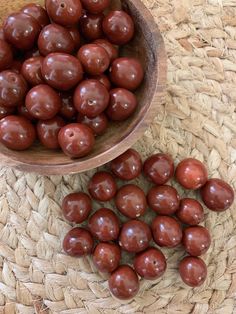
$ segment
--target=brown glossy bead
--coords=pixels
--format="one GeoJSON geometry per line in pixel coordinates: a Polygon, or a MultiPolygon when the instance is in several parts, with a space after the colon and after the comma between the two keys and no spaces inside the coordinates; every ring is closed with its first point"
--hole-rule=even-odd
{"type": "Polygon", "coordinates": [[[40,28],[41,28],[37,21],[31,16],[21,12],[17,13],[13,13],[7,18],[3,27],[4,31],[4,36],[8,42],[18,49],[23,50],[29,50],[33,48],[36,41],[40,32],[40,28]]]}
{"type": "Polygon", "coordinates": [[[153,220],[152,225],[152,231],[153,237],[158,246],[172,248],[177,246],[181,243],[182,237],[182,230],[180,225],[174,218],[167,216],[158,216],[153,220]]]}
{"type": "Polygon", "coordinates": [[[158,153],[160,154],[155,154],[149,157],[144,163],[143,169],[144,173],[147,177],[150,180],[154,183],[158,185],[163,185],[165,184],[173,177],[174,173],[174,162],[171,156],[170,156],[166,154],[158,153]]]}
{"type": "Polygon", "coordinates": [[[175,213],[179,207],[180,201],[180,197],[177,191],[174,187],[166,185],[162,185],[164,186],[155,186],[150,189],[147,197],[150,208],[160,215],[171,215],[175,213]]]}
{"type": "Polygon", "coordinates": [[[100,171],[100,172],[95,173],[93,177],[90,180],[88,187],[89,192],[92,197],[96,200],[104,202],[111,200],[115,195],[117,190],[117,186],[115,181],[113,177],[110,173],[104,171],[100,171]]]}
{"type": "Polygon", "coordinates": [[[80,0],[46,0],[45,3],[48,14],[50,17],[54,22],[64,26],[68,26],[77,24],[82,14],[82,6],[80,0]]]}
{"type": "Polygon", "coordinates": [[[72,158],[78,158],[83,157],[87,155],[92,151],[94,144],[95,141],[93,133],[90,128],[85,125],[77,123],[71,123],[62,128],[59,133],[58,137],[59,143],[64,153],[68,156],[72,158]]]}
{"type": "Polygon", "coordinates": [[[51,119],[47,120],[42,120],[38,121],[37,126],[37,131],[38,137],[41,143],[46,147],[50,149],[58,149],[60,146],[58,140],[58,135],[60,130],[65,124],[64,120],[60,117],[56,116],[51,119]]]}
{"type": "Polygon", "coordinates": [[[135,297],[139,291],[139,281],[138,277],[136,273],[130,266],[126,265],[122,265],[112,273],[111,277],[110,277],[108,282],[111,293],[117,298],[121,300],[127,300],[131,299],[135,297]]]}
{"type": "Polygon", "coordinates": [[[145,194],[142,189],[137,186],[133,184],[129,184],[121,187],[118,191],[116,195],[115,202],[117,209],[124,215],[132,219],[138,218],[144,214],[147,208],[147,203],[145,194]]]}
{"type": "Polygon", "coordinates": [[[102,208],[98,210],[90,217],[88,225],[91,233],[100,241],[109,242],[107,241],[112,241],[117,239],[119,235],[119,231],[120,227],[119,224],[119,220],[115,213],[111,210],[106,208],[102,208]]]}
{"type": "Polygon", "coordinates": [[[19,74],[11,70],[7,70],[0,73],[0,105],[2,106],[9,107],[13,107],[18,105],[24,98],[27,92],[28,87],[26,82],[23,77],[19,74]]]}
{"type": "Polygon", "coordinates": [[[21,71],[21,73],[28,83],[33,86],[34,86],[45,83],[42,75],[42,66],[44,58],[40,56],[38,57],[36,57],[25,60],[25,61],[22,66],[21,71]]]}
{"type": "Polygon", "coordinates": [[[68,53],[68,54],[72,53],[75,48],[74,40],[73,39],[70,33],[70,31],[62,26],[55,24],[50,24],[43,28],[39,36],[38,41],[38,46],[39,50],[42,55],[46,56],[51,53],[59,52],[64,53],[68,53]]]}
{"type": "Polygon", "coordinates": [[[0,108],[0,120],[5,117],[10,115],[14,113],[15,109],[14,107],[5,107],[1,105],[0,108]]]}
{"type": "Polygon", "coordinates": [[[132,149],[128,149],[128,150],[119,156],[110,163],[110,167],[113,173],[119,178],[123,180],[130,180],[134,179],[140,175],[142,170],[142,162],[141,158],[139,154],[136,150],[132,149]]]}
{"type": "Polygon", "coordinates": [[[10,115],[0,120],[0,139],[1,143],[7,147],[7,148],[20,151],[28,149],[32,145],[36,138],[36,133],[34,127],[29,120],[23,117],[19,116],[10,115]]]}
{"type": "Polygon", "coordinates": [[[200,226],[193,226],[186,228],[183,232],[183,237],[182,242],[185,249],[188,254],[192,256],[198,256],[202,255],[207,252],[209,248],[211,243],[211,239],[209,231],[204,227],[200,226]]]}
{"type": "Polygon", "coordinates": [[[181,222],[185,224],[192,225],[196,225],[203,221],[204,219],[204,211],[202,206],[197,200],[189,198],[185,198],[180,201],[180,205],[178,211],[177,209],[176,215],[181,222]]]}
{"type": "Polygon", "coordinates": [[[94,242],[92,236],[89,231],[83,228],[80,228],[76,227],[68,232],[65,237],[63,243],[63,248],[65,252],[66,253],[71,256],[81,257],[92,253],[94,242]]]}
{"type": "Polygon", "coordinates": [[[204,164],[200,161],[196,159],[192,158],[188,158],[183,160],[177,165],[175,176],[177,181],[186,189],[190,189],[195,190],[201,188],[206,182],[208,177],[208,173],[206,168],[204,164]]]}
{"type": "Polygon", "coordinates": [[[102,75],[90,75],[89,74],[88,79],[98,80],[101,83],[106,87],[108,91],[111,89],[111,83],[109,79],[105,74],[100,74],[102,75]]]}
{"type": "Polygon", "coordinates": [[[167,266],[166,259],[164,255],[161,251],[156,248],[152,247],[151,247],[146,250],[145,251],[138,254],[136,256],[134,260],[134,268],[137,273],[142,277],[148,280],[154,280],[159,278],[163,275],[165,271],[167,266]]]}
{"type": "Polygon", "coordinates": [[[80,30],[83,36],[88,40],[94,40],[102,37],[103,36],[102,23],[104,16],[103,14],[96,14],[84,13],[80,20],[80,30]]]}
{"type": "Polygon", "coordinates": [[[92,210],[92,203],[90,198],[87,194],[82,192],[77,192],[79,193],[72,193],[68,195],[63,199],[62,206],[62,211],[64,216],[69,222],[78,223],[78,224],[83,222],[87,219],[89,215],[92,210]]]}
{"type": "Polygon", "coordinates": [[[105,49],[95,44],[89,44],[82,46],[79,50],[77,56],[80,61],[81,62],[86,73],[93,75],[99,75],[106,71],[109,67],[110,61],[109,57],[105,49]]]}
{"type": "Polygon", "coordinates": [[[203,284],[206,279],[207,275],[207,269],[206,265],[203,260],[197,257],[186,256],[183,260],[182,259],[179,265],[179,271],[181,278],[182,279],[184,283],[192,287],[197,287],[203,284]]]}
{"type": "Polygon", "coordinates": [[[226,210],[233,204],[234,200],[234,191],[230,185],[221,179],[213,178],[209,180],[208,180],[201,190],[201,196],[204,203],[209,209],[217,212],[221,212],[226,210]]]}
{"type": "Polygon", "coordinates": [[[95,14],[101,13],[102,12],[109,7],[110,1],[111,0],[81,0],[83,7],[89,12],[95,14]]]}
{"type": "Polygon", "coordinates": [[[73,93],[71,92],[62,92],[59,94],[62,102],[62,105],[60,110],[59,113],[62,117],[70,121],[74,119],[72,118],[76,118],[77,111],[76,110],[73,103],[73,93]]]}
{"type": "Polygon", "coordinates": [[[81,40],[80,32],[79,31],[77,27],[73,27],[68,29],[72,38],[74,42],[75,50],[78,50],[80,46],[81,40]]]}
{"type": "Polygon", "coordinates": [[[114,61],[117,57],[118,59],[119,51],[119,50],[117,46],[115,46],[108,41],[109,40],[103,39],[98,39],[94,41],[94,44],[96,44],[104,48],[107,52],[110,58],[110,62],[114,61]]]}
{"type": "Polygon", "coordinates": [[[122,121],[128,119],[135,111],[137,107],[137,100],[135,95],[131,92],[125,89],[121,88],[115,88],[117,89],[112,89],[110,92],[110,102],[106,112],[109,118],[114,121],[122,121]]]}
{"type": "Polygon", "coordinates": [[[31,121],[35,121],[35,118],[31,115],[26,107],[24,102],[23,102],[18,106],[17,107],[17,111],[19,115],[24,117],[31,121]]]}
{"type": "Polygon", "coordinates": [[[144,250],[149,246],[149,242],[151,241],[152,237],[151,231],[149,227],[145,222],[137,220],[131,220],[125,223],[124,223],[121,230],[119,239],[119,243],[122,249],[124,249],[124,250],[132,253],[136,253],[140,252],[144,250]]]}
{"type": "Polygon", "coordinates": [[[102,84],[98,81],[89,79],[90,80],[85,80],[80,83],[76,89],[74,95],[74,105],[77,110],[80,114],[84,115],[90,118],[94,118],[103,112],[107,107],[109,103],[109,93],[104,85],[102,84]]]}
{"type": "Polygon", "coordinates": [[[121,250],[119,246],[115,244],[111,243],[99,243],[96,247],[93,254],[93,261],[95,265],[100,272],[110,273],[117,269],[119,265],[121,258],[121,250]]]}
{"type": "Polygon", "coordinates": [[[138,59],[127,57],[123,57],[115,60],[113,62],[110,69],[110,78],[112,83],[117,86],[121,88],[124,88],[133,91],[137,89],[140,85],[142,82],[144,77],[144,73],[143,68],[141,64],[138,59]]]}
{"type": "Polygon", "coordinates": [[[81,81],[83,77],[83,70],[80,61],[75,57],[71,55],[63,53],[53,53],[45,57],[42,68],[42,74],[46,82],[51,86],[56,89],[66,91],[71,89],[77,85],[81,81]]]}
{"type": "Polygon", "coordinates": [[[42,28],[49,24],[50,22],[48,15],[46,11],[41,5],[33,3],[31,3],[26,5],[20,10],[24,13],[33,17],[39,24],[42,28]]]}
{"type": "Polygon", "coordinates": [[[114,44],[118,45],[122,45],[126,44],[133,38],[134,34],[134,23],[130,15],[123,11],[120,11],[116,10],[118,11],[113,11],[109,12],[107,16],[104,18],[103,23],[103,30],[108,39],[114,44]]]}
{"type": "Polygon", "coordinates": [[[101,113],[101,114],[94,118],[92,118],[92,119],[85,116],[83,116],[79,114],[77,120],[77,122],[82,123],[90,127],[96,136],[98,136],[104,134],[108,126],[108,120],[105,114],[103,113],[101,113]]]}
{"type": "Polygon", "coordinates": [[[2,71],[8,68],[12,65],[13,61],[13,53],[10,45],[5,41],[0,39],[0,71],[2,71]]]}
{"type": "Polygon", "coordinates": [[[51,87],[47,85],[42,84],[32,88],[28,93],[26,97],[25,104],[29,112],[34,118],[42,120],[48,120],[52,118],[59,112],[61,105],[61,100],[59,96],[51,87]]]}

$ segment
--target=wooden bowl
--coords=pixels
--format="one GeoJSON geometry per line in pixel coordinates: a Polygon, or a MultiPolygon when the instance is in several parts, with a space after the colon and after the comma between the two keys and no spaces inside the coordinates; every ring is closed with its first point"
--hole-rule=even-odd
{"type": "MultiPolygon", "coordinates": [[[[165,89],[167,66],[165,49],[162,37],[153,17],[140,0],[124,0],[126,1],[113,0],[112,5],[113,8],[120,8],[122,2],[122,7],[130,13],[135,21],[136,29],[136,35],[133,41],[122,50],[123,55],[135,56],[141,60],[145,70],[145,78],[143,83],[136,93],[139,103],[138,108],[134,115],[126,121],[121,123],[112,123],[106,133],[102,136],[97,138],[95,146],[92,152],[87,156],[81,159],[71,159],[63,154],[61,151],[53,151],[45,149],[39,144],[35,144],[31,149],[21,152],[10,150],[0,144],[0,156],[1,164],[25,171],[49,175],[54,174],[66,174],[83,172],[100,166],[110,161],[120,155],[134,144],[142,135],[157,113],[160,106],[165,101],[165,89]]],[[[8,14],[20,9],[24,5],[34,1],[16,0],[1,0],[0,13],[1,18],[4,19],[8,14]]],[[[44,0],[36,1],[36,3],[44,4],[44,0]]]]}

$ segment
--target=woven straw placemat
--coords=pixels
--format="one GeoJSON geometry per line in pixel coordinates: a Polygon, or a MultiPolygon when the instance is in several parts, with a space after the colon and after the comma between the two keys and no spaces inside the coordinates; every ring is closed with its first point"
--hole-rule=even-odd
{"type": "MultiPolygon", "coordinates": [[[[204,285],[197,289],[190,289],[182,283],[177,272],[177,264],[184,253],[181,249],[163,250],[168,259],[168,269],[163,278],[154,282],[142,281],[140,294],[132,302],[120,303],[111,297],[107,288],[106,278],[99,275],[94,268],[89,258],[74,259],[64,255],[61,249],[61,241],[65,233],[70,227],[62,218],[60,207],[62,198],[68,193],[86,186],[87,181],[92,172],[81,175],[44,177],[1,168],[0,174],[0,313],[45,314],[53,313],[72,314],[155,313],[159,314],[186,313],[202,314],[206,313],[223,314],[236,313],[236,209],[235,204],[228,212],[217,214],[207,211],[205,225],[210,229],[212,236],[212,246],[204,258],[208,266],[208,278],[204,285]]],[[[236,188],[236,0],[143,0],[154,16],[164,36],[168,57],[168,90],[167,101],[148,130],[136,146],[144,158],[151,153],[161,151],[171,153],[176,160],[192,156],[204,161],[207,165],[211,176],[224,178],[236,188]]]]}

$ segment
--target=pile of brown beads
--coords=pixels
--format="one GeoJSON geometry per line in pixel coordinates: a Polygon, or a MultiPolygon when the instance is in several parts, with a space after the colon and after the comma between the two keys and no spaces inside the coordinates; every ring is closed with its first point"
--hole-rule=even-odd
{"type": "Polygon", "coordinates": [[[139,153],[133,149],[130,149],[110,163],[111,173],[104,171],[96,172],[88,184],[88,191],[89,195],[82,192],[70,194],[64,198],[62,206],[64,216],[69,222],[80,224],[88,219],[87,227],[75,227],[65,236],[63,244],[64,251],[69,255],[79,257],[91,254],[95,265],[100,272],[110,273],[109,284],[110,291],[116,298],[124,300],[132,298],[139,292],[139,276],[151,281],[162,276],[167,266],[166,259],[159,247],[173,248],[181,245],[188,255],[179,262],[179,273],[182,279],[187,285],[194,287],[201,286],[207,277],[207,266],[199,256],[207,252],[211,243],[210,232],[204,227],[199,225],[204,219],[204,210],[200,202],[192,198],[181,198],[177,190],[166,183],[175,176],[176,181],[186,190],[199,190],[203,202],[211,211],[222,212],[229,208],[234,200],[234,191],[225,181],[216,178],[208,179],[208,172],[203,163],[196,159],[191,158],[185,159],[179,163],[175,170],[174,161],[170,156],[165,154],[155,154],[148,158],[143,165],[139,153]],[[140,187],[134,184],[124,184],[118,190],[115,178],[127,181],[137,178],[142,172],[153,185],[146,195],[140,187]],[[96,201],[105,202],[114,199],[117,211],[129,219],[123,224],[121,223],[115,211],[107,208],[101,208],[91,214],[92,210],[91,198],[96,201]],[[135,254],[133,265],[120,265],[122,250],[135,254]],[[157,214],[150,224],[138,219],[148,213],[148,207],[157,214]]]}
{"type": "Polygon", "coordinates": [[[110,0],[45,0],[45,8],[37,4],[28,4],[19,11],[9,15],[0,29],[0,142],[8,148],[21,151],[30,148],[37,138],[44,147],[51,149],[62,149],[65,154],[74,159],[88,155],[94,147],[95,137],[105,133],[110,121],[123,121],[129,118],[136,110],[138,102],[134,93],[143,81],[144,71],[140,61],[132,57],[119,56],[119,46],[123,46],[131,41],[135,33],[135,25],[130,15],[122,10],[109,11],[110,0]]]}

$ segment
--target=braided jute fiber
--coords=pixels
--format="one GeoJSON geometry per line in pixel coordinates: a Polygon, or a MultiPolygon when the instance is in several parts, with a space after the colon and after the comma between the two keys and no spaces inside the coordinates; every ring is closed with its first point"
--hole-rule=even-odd
{"type": "MultiPolygon", "coordinates": [[[[140,294],[131,302],[120,302],[111,297],[107,287],[106,276],[97,273],[90,258],[75,259],[64,255],[61,248],[62,237],[71,227],[62,217],[60,206],[63,197],[70,192],[82,189],[86,191],[86,184],[93,171],[82,175],[45,177],[33,174],[22,173],[3,167],[0,171],[0,313],[41,314],[83,314],[87,313],[96,314],[130,313],[183,314],[227,314],[236,313],[236,205],[232,206],[231,210],[218,214],[205,210],[206,215],[205,226],[211,231],[212,243],[210,250],[203,257],[208,267],[208,278],[202,287],[193,289],[188,287],[182,283],[177,271],[178,262],[184,255],[183,249],[163,250],[168,259],[168,270],[162,278],[154,282],[142,280],[140,294]]],[[[135,147],[145,157],[152,153],[161,151],[170,153],[176,161],[188,156],[196,157],[206,163],[211,177],[222,177],[236,188],[236,0],[143,0],[155,17],[164,37],[168,56],[168,92],[166,104],[158,114],[145,134],[135,147]]],[[[147,190],[146,180],[142,178],[135,181],[147,190]]],[[[94,209],[100,208],[101,204],[94,204],[94,209]]],[[[151,212],[147,219],[151,220],[151,212]]],[[[114,207],[113,204],[105,204],[114,207]]]]}

